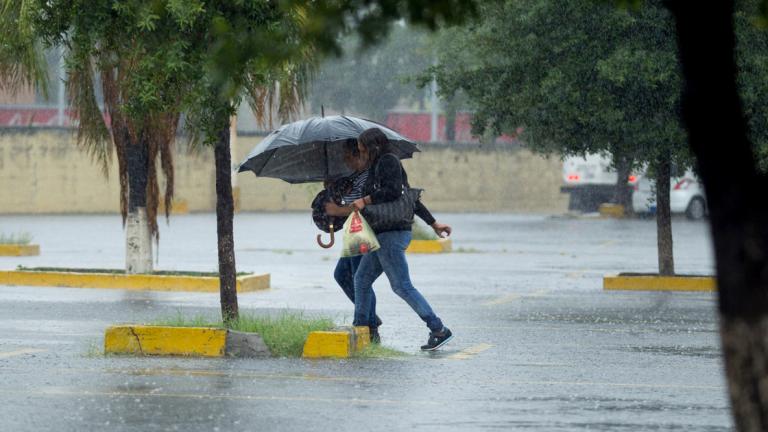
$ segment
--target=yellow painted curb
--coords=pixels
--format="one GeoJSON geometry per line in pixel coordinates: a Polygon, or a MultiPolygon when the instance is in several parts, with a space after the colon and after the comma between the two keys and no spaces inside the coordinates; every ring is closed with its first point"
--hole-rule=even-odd
{"type": "MultiPolygon", "coordinates": [[[[132,274],[86,273],[42,271],[0,271],[0,285],[46,286],[80,288],[95,288],[137,290],[168,291],[219,292],[219,282],[218,277],[154,275],[132,274]]],[[[238,293],[269,289],[270,285],[270,274],[237,276],[236,288],[238,293]]]]}
{"type": "Polygon", "coordinates": [[[40,254],[40,249],[39,245],[29,245],[7,244],[0,244],[0,256],[36,256],[40,254]]]}
{"type": "Polygon", "coordinates": [[[439,253],[450,252],[452,249],[452,243],[451,239],[440,239],[436,240],[412,240],[407,249],[406,250],[407,253],[439,253]]]}
{"type": "Polygon", "coordinates": [[[310,333],[303,349],[303,357],[308,358],[347,358],[361,350],[370,343],[369,327],[361,327],[345,327],[329,331],[316,331],[310,333]]]}
{"type": "Polygon", "coordinates": [[[603,285],[604,290],[630,290],[653,291],[716,291],[716,282],[714,277],[702,276],[665,276],[643,275],[616,275],[618,276],[604,276],[603,285]]]}
{"type": "Polygon", "coordinates": [[[616,204],[604,203],[599,206],[599,213],[602,217],[613,218],[621,218],[625,217],[625,210],[623,205],[616,204]]]}
{"type": "Polygon", "coordinates": [[[170,355],[189,356],[222,357],[225,352],[227,331],[223,329],[195,327],[179,327],[128,325],[108,327],[105,334],[105,353],[112,354],[170,355]]]}

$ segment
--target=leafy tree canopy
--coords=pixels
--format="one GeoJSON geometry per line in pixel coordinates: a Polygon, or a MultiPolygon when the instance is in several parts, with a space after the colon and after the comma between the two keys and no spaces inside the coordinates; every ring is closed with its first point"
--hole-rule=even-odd
{"type": "Polygon", "coordinates": [[[674,159],[684,165],[688,160],[684,133],[679,125],[678,108],[680,84],[673,25],[666,11],[657,2],[649,2],[638,10],[617,8],[587,0],[564,3],[550,0],[513,0],[482,5],[479,24],[454,29],[445,36],[439,65],[435,70],[444,93],[463,89],[475,108],[474,128],[479,133],[490,127],[496,133],[513,133],[520,126],[524,127],[523,138],[533,150],[570,155],[604,152],[626,156],[639,162],[652,162],[660,152],[671,152],[674,159]]]}

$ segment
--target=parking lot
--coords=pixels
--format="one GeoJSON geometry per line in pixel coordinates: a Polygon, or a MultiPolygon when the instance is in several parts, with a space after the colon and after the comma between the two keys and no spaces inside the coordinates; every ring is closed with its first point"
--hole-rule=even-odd
{"type": "MultiPolygon", "coordinates": [[[[428,332],[416,315],[390,290],[384,277],[375,284],[383,344],[407,353],[395,359],[306,360],[300,359],[217,359],[104,357],[99,353],[105,327],[114,323],[144,322],[177,314],[218,316],[218,294],[151,292],[43,287],[0,286],[0,424],[3,430],[82,430],[101,426],[118,431],[361,430],[659,430],[714,431],[731,429],[715,316],[715,293],[604,292],[601,277],[616,272],[653,272],[656,268],[655,222],[540,215],[478,214],[438,214],[438,219],[454,226],[453,254],[408,256],[413,282],[457,336],[445,349],[432,355],[418,351],[428,332]]],[[[273,289],[239,296],[242,313],[274,313],[286,309],[333,317],[339,324],[350,323],[353,308],[331,277],[339,249],[321,250],[315,243],[316,232],[308,214],[288,213],[236,214],[235,235],[238,271],[271,272],[273,289]]],[[[99,216],[2,216],[3,231],[28,231],[41,246],[40,257],[0,258],[0,269],[12,269],[18,265],[103,268],[124,267],[124,239],[119,215],[99,216]]],[[[172,217],[170,225],[162,225],[156,269],[216,271],[216,223],[212,213],[172,217]]],[[[688,274],[713,274],[713,259],[706,223],[674,219],[676,270],[688,274]]]]}

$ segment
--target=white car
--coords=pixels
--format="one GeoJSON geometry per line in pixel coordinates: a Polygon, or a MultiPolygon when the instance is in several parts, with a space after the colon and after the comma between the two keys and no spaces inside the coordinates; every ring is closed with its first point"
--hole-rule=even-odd
{"type": "MultiPolygon", "coordinates": [[[[707,212],[707,207],[703,187],[696,177],[691,171],[688,171],[681,177],[672,178],[670,185],[670,207],[672,213],[685,213],[689,219],[696,220],[703,218],[707,212]]],[[[633,209],[635,213],[655,213],[656,209],[655,182],[645,177],[641,177],[635,185],[632,197],[633,209]]]]}
{"type": "MultiPolygon", "coordinates": [[[[616,193],[617,173],[611,166],[611,161],[609,157],[597,154],[588,154],[583,157],[575,156],[565,158],[563,162],[563,185],[560,192],[570,193],[569,209],[584,212],[597,212],[600,205],[611,201],[616,193]]],[[[633,187],[639,176],[633,172],[627,180],[628,187],[633,187]]]]}

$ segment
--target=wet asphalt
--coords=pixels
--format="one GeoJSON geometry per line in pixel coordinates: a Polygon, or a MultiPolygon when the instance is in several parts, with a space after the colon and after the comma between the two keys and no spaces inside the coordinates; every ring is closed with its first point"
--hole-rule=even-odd
{"type": "MultiPolygon", "coordinates": [[[[603,292],[602,275],[623,271],[650,272],[656,269],[655,223],[651,220],[612,220],[535,215],[439,214],[439,220],[454,225],[453,254],[409,256],[412,279],[456,338],[438,353],[423,353],[417,348],[426,341],[427,328],[389,288],[385,278],[376,283],[383,344],[408,354],[396,359],[307,360],[299,359],[214,359],[103,357],[100,353],[105,328],[114,323],[145,322],[181,314],[216,317],[219,310],[217,294],[0,286],[0,431],[259,431],[539,430],[544,431],[731,431],[715,312],[714,293],[603,292]]],[[[239,271],[269,272],[272,276],[272,290],[239,295],[240,308],[247,313],[274,313],[287,308],[332,317],[341,325],[350,321],[353,308],[331,277],[339,249],[322,250],[313,242],[316,232],[308,214],[236,214],[236,252],[239,271]]],[[[41,246],[41,257],[0,258],[0,269],[12,269],[18,265],[114,268],[124,267],[124,239],[119,216],[1,216],[0,232],[30,232],[41,246]]],[[[157,269],[216,270],[216,227],[214,214],[173,216],[170,225],[162,224],[157,269]]],[[[679,273],[712,274],[713,260],[706,223],[674,220],[676,266],[679,273]]]]}

